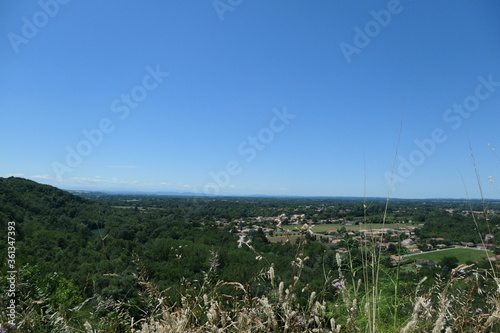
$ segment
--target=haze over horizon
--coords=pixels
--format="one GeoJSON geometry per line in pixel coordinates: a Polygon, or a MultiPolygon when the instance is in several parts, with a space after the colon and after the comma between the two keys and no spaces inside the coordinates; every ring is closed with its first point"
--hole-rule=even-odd
{"type": "Polygon", "coordinates": [[[418,198],[480,198],[479,181],[485,198],[500,199],[500,191],[494,180],[500,181],[499,131],[500,89],[500,2],[492,0],[473,2],[389,0],[357,4],[347,1],[216,1],[192,2],[177,0],[167,1],[104,3],[51,0],[22,2],[7,0],[0,5],[1,61],[0,106],[3,117],[0,150],[0,177],[19,176],[65,189],[164,192],[187,192],[222,195],[328,196],[418,198]]]}

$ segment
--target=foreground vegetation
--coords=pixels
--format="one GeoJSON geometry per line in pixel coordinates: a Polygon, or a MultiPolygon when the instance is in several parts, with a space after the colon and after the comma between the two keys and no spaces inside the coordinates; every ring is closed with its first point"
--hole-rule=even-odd
{"type": "MultiPolygon", "coordinates": [[[[454,202],[396,201],[386,208],[384,200],[373,199],[367,204],[358,200],[336,199],[193,198],[189,197],[129,196],[82,193],[78,196],[19,178],[0,179],[0,228],[8,231],[8,221],[16,223],[16,327],[9,327],[7,310],[0,316],[4,331],[35,332],[401,332],[499,332],[499,288],[496,263],[479,258],[466,260],[467,264],[457,266],[462,260],[448,260],[446,265],[405,270],[390,261],[390,255],[405,254],[402,245],[382,250],[373,239],[366,236],[350,236],[342,221],[357,221],[388,227],[384,222],[424,224],[416,232],[421,246],[435,244],[438,237],[450,246],[462,242],[485,243],[484,235],[490,235],[489,244],[495,248],[500,234],[494,226],[499,223],[498,204],[488,202],[488,220],[471,212],[484,210],[481,202],[454,202]],[[343,240],[334,244],[318,240],[313,224],[324,226],[335,222],[342,234],[343,240]],[[280,235],[282,241],[270,243],[266,228],[280,235]],[[301,222],[293,237],[286,230],[295,219],[301,222]],[[265,220],[257,217],[278,217],[265,220]]],[[[9,304],[7,272],[13,270],[3,265],[0,287],[0,303],[5,310],[9,304]]],[[[8,244],[2,240],[0,247],[2,258],[8,258],[8,244]]]]}

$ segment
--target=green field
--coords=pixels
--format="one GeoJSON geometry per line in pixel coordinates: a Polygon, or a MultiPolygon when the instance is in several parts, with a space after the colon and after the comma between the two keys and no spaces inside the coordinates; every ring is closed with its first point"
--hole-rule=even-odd
{"type": "Polygon", "coordinates": [[[460,263],[473,262],[477,262],[488,257],[495,256],[491,251],[486,254],[484,250],[471,249],[463,248],[458,248],[456,249],[445,249],[438,251],[425,253],[414,255],[405,256],[405,259],[412,260],[420,260],[422,259],[431,260],[437,263],[445,257],[457,257],[460,263]]]}
{"type": "Polygon", "coordinates": [[[279,243],[289,241],[293,244],[296,240],[297,239],[301,237],[300,234],[296,233],[293,233],[288,236],[287,236],[280,234],[275,233],[273,237],[268,236],[267,239],[272,243],[279,243]]]}
{"type": "MultiPolygon", "coordinates": [[[[375,224],[347,225],[337,224],[322,224],[314,225],[313,231],[318,233],[325,232],[331,230],[337,230],[344,227],[348,230],[357,231],[361,230],[378,229],[386,228],[390,229],[405,228],[403,227],[418,226],[411,224],[380,224],[377,223],[375,224]]],[[[292,230],[302,227],[299,225],[286,225],[282,227],[285,229],[292,230]]]]}

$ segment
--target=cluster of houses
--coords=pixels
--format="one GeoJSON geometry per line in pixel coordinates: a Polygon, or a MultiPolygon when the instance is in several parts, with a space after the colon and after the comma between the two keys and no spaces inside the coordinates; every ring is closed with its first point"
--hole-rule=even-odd
{"type": "Polygon", "coordinates": [[[278,233],[283,231],[276,228],[276,224],[283,223],[286,219],[289,224],[295,225],[299,225],[303,222],[305,218],[305,214],[296,214],[288,217],[285,213],[280,215],[271,217],[263,217],[261,216],[249,218],[248,220],[242,219],[234,219],[231,221],[227,221],[226,219],[222,219],[215,221],[216,225],[222,228],[226,228],[232,226],[236,226],[238,232],[233,235],[238,236],[244,235],[261,230],[265,233],[268,234],[276,232],[278,233]]]}
{"type": "MultiPolygon", "coordinates": [[[[389,249],[391,245],[404,247],[407,253],[412,254],[416,254],[426,251],[443,249],[451,247],[450,242],[443,238],[432,238],[429,243],[421,243],[415,233],[415,226],[409,224],[396,229],[384,228],[375,229],[371,228],[356,230],[341,230],[333,229],[323,233],[314,233],[317,239],[336,247],[336,251],[342,254],[349,251],[343,247],[338,247],[346,238],[351,239],[365,246],[375,244],[383,250],[389,249]]],[[[261,216],[244,220],[245,219],[236,219],[231,221],[223,220],[215,221],[221,227],[232,226],[234,236],[241,236],[260,230],[269,235],[276,235],[284,231],[276,227],[285,221],[290,225],[296,225],[298,230],[303,223],[310,223],[310,221],[306,221],[304,214],[296,214],[288,216],[282,214],[278,216],[266,217],[261,216]]],[[[485,239],[485,243],[477,245],[469,242],[463,242],[461,246],[470,248],[485,249],[491,251],[495,251],[495,245],[489,243],[493,240],[493,235],[486,235],[485,239]]],[[[418,267],[433,267],[437,264],[429,260],[418,260],[413,263],[418,267]]],[[[334,222],[345,226],[358,225],[360,222],[352,221],[339,220],[335,221],[327,221],[330,223],[334,222]]],[[[389,257],[394,264],[402,262],[405,258],[395,255],[389,257]]],[[[500,256],[495,256],[489,260],[500,260],[500,256]]]]}
{"type": "MultiPolygon", "coordinates": [[[[412,248],[415,227],[409,225],[396,230],[387,228],[370,229],[355,231],[347,231],[347,234],[341,235],[339,231],[335,229],[330,230],[324,233],[316,233],[315,236],[324,242],[331,245],[337,245],[343,241],[346,237],[350,238],[362,244],[367,245],[375,242],[384,249],[388,249],[391,245],[398,245],[400,240],[404,239],[404,246],[408,245],[408,248],[412,248]]],[[[278,216],[266,217],[261,216],[248,219],[235,219],[231,221],[223,220],[217,220],[216,223],[221,228],[233,227],[233,231],[236,226],[237,232],[232,232],[236,236],[242,236],[260,230],[269,235],[282,233],[283,231],[276,227],[286,220],[287,224],[297,226],[296,231],[298,231],[303,223],[311,223],[311,221],[305,221],[305,214],[296,214],[288,216],[282,214],[278,216]]],[[[346,226],[359,225],[359,222],[355,221],[336,220],[327,222],[340,224],[346,226]]],[[[342,252],[342,247],[337,251],[342,252]]]]}

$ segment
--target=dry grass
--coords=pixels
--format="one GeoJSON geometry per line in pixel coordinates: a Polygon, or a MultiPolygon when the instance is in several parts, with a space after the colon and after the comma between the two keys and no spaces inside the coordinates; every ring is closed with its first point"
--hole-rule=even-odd
{"type": "MultiPolygon", "coordinates": [[[[429,288],[423,288],[425,278],[420,282],[412,299],[413,311],[393,326],[383,325],[373,318],[373,298],[359,292],[364,282],[360,280],[350,284],[345,275],[341,256],[337,254],[338,278],[333,280],[328,273],[325,277],[324,290],[297,289],[304,265],[308,258],[302,252],[306,239],[305,235],[312,232],[310,225],[301,228],[301,238],[297,245],[295,258],[291,263],[293,267],[293,279],[289,285],[277,280],[272,263],[267,269],[256,274],[256,279],[268,285],[270,292],[259,296],[253,294],[250,285],[214,280],[218,264],[217,253],[212,254],[211,267],[199,289],[195,289],[189,282],[184,281],[184,290],[179,292],[180,302],[169,303],[164,291],[158,290],[154,284],[148,281],[137,257],[136,262],[139,268],[137,278],[142,290],[145,307],[143,319],[135,321],[129,317],[131,332],[137,333],[170,332],[174,333],[203,332],[231,333],[242,332],[276,332],[291,333],[316,332],[320,333],[361,332],[372,330],[376,332],[477,332],[498,332],[500,315],[500,283],[492,275],[491,271],[479,271],[472,265],[460,265],[446,278],[441,278],[429,288]],[[322,296],[328,290],[335,290],[340,297],[343,316],[336,318],[322,296]],[[308,301],[305,305],[298,302],[298,295],[308,294],[308,301]],[[481,309],[476,306],[478,299],[485,305],[481,309]]],[[[249,241],[242,236],[238,243],[255,251],[249,241]]],[[[87,323],[87,333],[97,332],[87,323]]]]}
{"type": "MultiPolygon", "coordinates": [[[[425,279],[420,282],[414,294],[407,299],[413,310],[407,313],[400,313],[398,319],[391,324],[383,323],[380,313],[384,299],[381,294],[381,288],[373,289],[373,282],[349,278],[351,265],[340,256],[336,257],[338,270],[335,279],[330,272],[325,273],[324,287],[314,290],[299,283],[306,263],[309,259],[303,252],[307,239],[306,235],[312,233],[312,226],[305,225],[301,228],[299,241],[293,243],[295,255],[292,261],[293,275],[290,284],[278,279],[271,262],[264,271],[256,273],[254,280],[266,286],[266,293],[258,295],[252,291],[251,284],[217,280],[218,254],[212,253],[209,269],[196,289],[191,282],[184,280],[180,289],[159,290],[148,278],[139,257],[133,257],[137,267],[136,279],[141,290],[140,319],[131,317],[131,306],[128,302],[97,298],[94,313],[108,313],[97,322],[85,322],[81,328],[75,328],[55,309],[46,308],[42,314],[36,307],[26,307],[18,332],[42,332],[36,326],[42,322],[50,324],[54,332],[126,332],[141,333],[164,332],[174,333],[207,332],[227,333],[246,332],[276,332],[291,333],[316,332],[320,333],[361,332],[459,332],[500,332],[500,282],[493,271],[498,269],[479,270],[471,265],[460,265],[447,278],[440,278],[430,287],[424,287],[425,279]],[[323,296],[328,293],[337,295],[338,310],[332,311],[332,305],[323,296]],[[169,297],[173,291],[177,296],[176,301],[169,297]],[[306,295],[307,303],[298,301],[306,295]]],[[[238,241],[239,245],[255,252],[257,260],[266,260],[252,246],[248,239],[241,237],[238,241]]],[[[44,295],[36,295],[42,303],[44,295]]]]}

